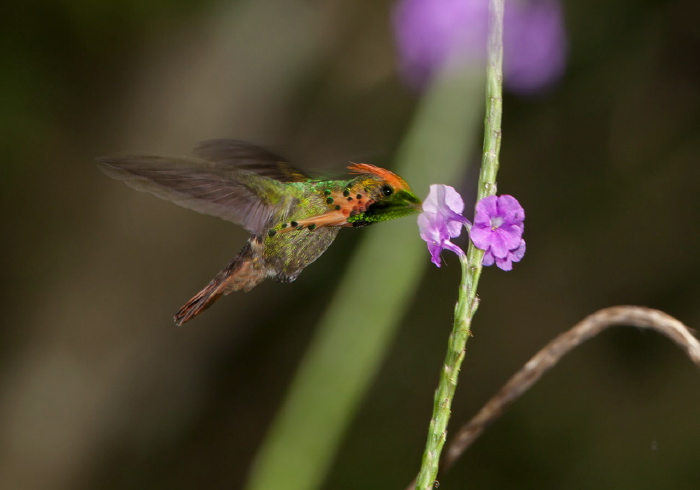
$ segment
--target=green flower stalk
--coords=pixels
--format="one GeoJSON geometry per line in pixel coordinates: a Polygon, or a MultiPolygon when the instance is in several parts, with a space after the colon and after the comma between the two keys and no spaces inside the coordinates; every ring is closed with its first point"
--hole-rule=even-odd
{"type": "MultiPolygon", "coordinates": [[[[477,288],[484,258],[484,250],[478,249],[471,241],[466,254],[457,251],[462,269],[462,275],[456,307],[453,328],[448,341],[448,348],[438,387],[435,394],[433,412],[420,471],[416,481],[416,489],[425,490],[433,488],[438,472],[440,455],[446,439],[446,431],[451,412],[451,407],[458,380],[458,376],[465,353],[466,344],[471,334],[471,323],[478,306],[477,288]]],[[[499,156],[501,139],[502,98],[503,24],[504,0],[489,0],[489,25],[486,84],[486,105],[485,132],[482,163],[478,187],[477,201],[496,194],[497,187],[496,178],[499,166],[499,156]]]]}

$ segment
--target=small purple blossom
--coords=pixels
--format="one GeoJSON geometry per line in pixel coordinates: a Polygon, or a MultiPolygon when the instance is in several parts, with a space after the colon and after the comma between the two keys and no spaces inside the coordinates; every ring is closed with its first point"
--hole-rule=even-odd
{"type": "Polygon", "coordinates": [[[423,211],[418,217],[418,224],[421,238],[427,242],[432,261],[437,267],[441,266],[441,252],[445,249],[450,250],[459,255],[464,255],[463,251],[449,240],[460,235],[463,226],[471,226],[470,222],[461,214],[464,209],[464,201],[454,188],[445,185],[433,184],[430,188],[429,195],[422,204],[423,211]]]}
{"type": "Polygon", "coordinates": [[[567,40],[560,3],[555,0],[532,0],[525,2],[512,0],[507,2],[504,17],[504,55],[503,68],[505,85],[513,92],[526,95],[540,92],[549,87],[562,76],[566,66],[567,40]]]}
{"type": "MultiPolygon", "coordinates": [[[[460,66],[485,60],[488,19],[488,4],[486,0],[399,0],[393,12],[393,21],[402,74],[410,86],[423,87],[435,72],[449,66],[460,66]]],[[[567,43],[561,6],[557,0],[505,0],[504,23],[504,83],[509,89],[521,94],[530,94],[542,91],[559,79],[564,71],[567,51],[567,43]]]]}
{"type": "Polygon", "coordinates": [[[394,8],[393,19],[395,33],[402,73],[409,84],[418,87],[424,86],[432,74],[440,68],[451,63],[462,64],[476,61],[481,62],[485,57],[485,42],[487,34],[488,5],[486,1],[462,0],[400,0],[394,8]]]}
{"type": "Polygon", "coordinates": [[[524,255],[526,246],[522,236],[524,229],[524,220],[525,216],[524,209],[514,197],[509,195],[487,197],[477,202],[474,223],[470,232],[470,237],[475,246],[485,252],[482,264],[486,266],[495,264],[503,270],[511,270],[513,262],[519,262],[524,255]]]}

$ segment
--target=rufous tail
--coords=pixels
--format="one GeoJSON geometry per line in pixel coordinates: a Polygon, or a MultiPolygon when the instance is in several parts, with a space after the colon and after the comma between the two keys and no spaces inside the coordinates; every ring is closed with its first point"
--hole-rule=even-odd
{"type": "Polygon", "coordinates": [[[183,305],[175,315],[174,320],[177,325],[181,325],[189,321],[208,308],[222,296],[241,289],[248,291],[261,282],[265,277],[265,271],[260,267],[258,244],[251,239],[233,260],[223,269],[219,272],[209,284],[183,305]]]}

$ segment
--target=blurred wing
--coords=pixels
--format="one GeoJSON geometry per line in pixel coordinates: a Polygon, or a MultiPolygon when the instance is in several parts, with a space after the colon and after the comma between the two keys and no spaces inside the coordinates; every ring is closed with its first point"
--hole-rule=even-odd
{"type": "Polygon", "coordinates": [[[281,157],[262,148],[241,141],[229,139],[215,139],[201,142],[193,152],[202,159],[213,162],[221,166],[240,168],[263,176],[283,182],[299,182],[306,181],[312,178],[291,164],[281,157]]]}
{"type": "Polygon", "coordinates": [[[111,177],[124,182],[135,189],[149,192],[157,196],[198,212],[215,216],[242,226],[252,233],[260,235],[264,233],[275,210],[293,205],[293,198],[285,198],[285,184],[235,167],[197,159],[150,156],[116,156],[98,158],[100,169],[111,177]]]}

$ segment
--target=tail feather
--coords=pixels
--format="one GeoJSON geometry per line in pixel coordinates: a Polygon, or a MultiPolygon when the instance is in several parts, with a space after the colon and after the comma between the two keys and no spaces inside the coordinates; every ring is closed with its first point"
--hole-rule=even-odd
{"type": "Polygon", "coordinates": [[[218,292],[220,283],[216,283],[216,279],[209,283],[206,287],[199,292],[180,308],[174,317],[174,322],[179,326],[187,322],[209,307],[221,297],[224,293],[218,292]]]}
{"type": "Polygon", "coordinates": [[[261,282],[265,277],[265,272],[259,262],[259,252],[253,244],[252,239],[227,266],[216,275],[212,281],[182,306],[174,316],[174,320],[177,325],[181,325],[191,320],[212,305],[222,296],[241,289],[247,292],[261,282]]]}

